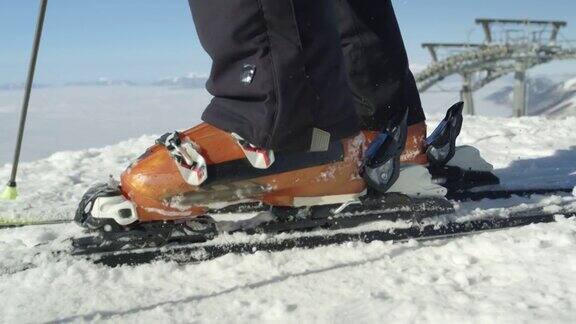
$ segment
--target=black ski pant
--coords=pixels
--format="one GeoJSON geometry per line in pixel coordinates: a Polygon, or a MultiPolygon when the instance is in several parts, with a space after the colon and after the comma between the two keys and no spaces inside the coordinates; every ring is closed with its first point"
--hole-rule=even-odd
{"type": "Polygon", "coordinates": [[[405,48],[390,0],[188,0],[201,44],[214,61],[206,88],[214,97],[202,116],[203,120],[223,130],[236,133],[256,146],[278,150],[304,150],[309,149],[315,127],[331,134],[332,140],[354,135],[361,129],[379,130],[393,113],[409,108],[409,125],[425,120],[415,82],[409,68],[405,48]]]}

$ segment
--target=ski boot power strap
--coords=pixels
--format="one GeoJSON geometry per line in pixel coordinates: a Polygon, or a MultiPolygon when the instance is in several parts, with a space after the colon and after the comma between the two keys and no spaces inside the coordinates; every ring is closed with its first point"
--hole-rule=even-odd
{"type": "Polygon", "coordinates": [[[179,171],[185,181],[190,185],[197,186],[203,183],[208,178],[207,165],[204,157],[200,154],[198,145],[187,139],[182,139],[179,132],[175,132],[170,133],[166,133],[156,140],[156,143],[165,146],[176,163],[179,171]]]}

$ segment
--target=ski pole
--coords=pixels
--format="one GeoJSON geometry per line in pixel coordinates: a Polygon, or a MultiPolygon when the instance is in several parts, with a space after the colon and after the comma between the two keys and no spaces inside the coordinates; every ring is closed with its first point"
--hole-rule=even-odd
{"type": "Polygon", "coordinates": [[[8,200],[13,200],[17,198],[18,194],[16,186],[16,177],[24,131],[27,116],[28,108],[33,81],[41,37],[46,9],[48,0],[40,0],[40,6],[37,19],[35,35],[33,44],[32,53],[29,64],[24,96],[20,116],[20,120],[12,167],[10,179],[1,197],[8,200]]]}

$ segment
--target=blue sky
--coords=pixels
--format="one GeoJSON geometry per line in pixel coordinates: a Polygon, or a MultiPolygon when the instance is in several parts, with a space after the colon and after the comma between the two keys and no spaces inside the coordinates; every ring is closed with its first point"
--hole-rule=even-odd
{"type": "MultiPolygon", "coordinates": [[[[37,71],[37,83],[59,83],[94,80],[103,77],[128,80],[145,81],[166,77],[186,75],[193,72],[203,74],[209,73],[210,59],[203,51],[198,41],[186,0],[50,0],[46,19],[44,36],[37,71]]],[[[576,39],[576,0],[393,0],[412,63],[419,65],[427,64],[429,59],[426,52],[420,48],[420,43],[428,41],[463,41],[469,37],[474,41],[482,40],[482,30],[473,23],[475,17],[554,19],[567,20],[569,24],[563,33],[566,38],[576,39]]],[[[0,84],[24,81],[38,5],[38,0],[0,0],[0,84]]],[[[576,62],[565,62],[554,70],[576,72],[576,62]]]]}

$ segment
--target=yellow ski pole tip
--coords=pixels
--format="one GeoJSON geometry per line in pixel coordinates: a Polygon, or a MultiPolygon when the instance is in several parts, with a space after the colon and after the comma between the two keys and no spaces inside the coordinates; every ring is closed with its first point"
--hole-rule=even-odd
{"type": "Polygon", "coordinates": [[[15,187],[10,186],[6,186],[5,190],[3,191],[1,196],[0,197],[1,199],[6,200],[15,200],[18,196],[17,188],[15,187]]]}

